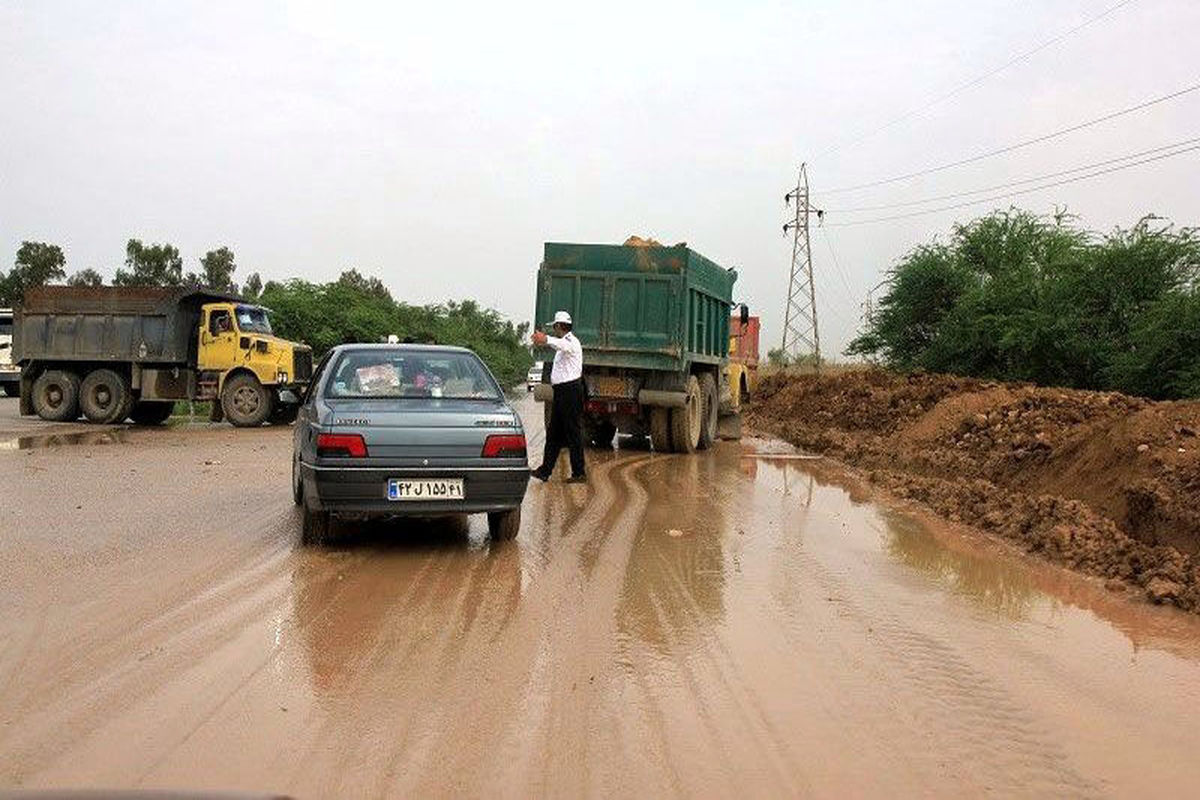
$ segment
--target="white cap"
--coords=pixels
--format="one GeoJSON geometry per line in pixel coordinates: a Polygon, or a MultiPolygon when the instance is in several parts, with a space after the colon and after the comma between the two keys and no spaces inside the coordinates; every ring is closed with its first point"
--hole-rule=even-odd
{"type": "Polygon", "coordinates": [[[560,324],[572,325],[572,319],[569,313],[565,310],[561,310],[556,312],[553,320],[551,324],[560,324]]]}

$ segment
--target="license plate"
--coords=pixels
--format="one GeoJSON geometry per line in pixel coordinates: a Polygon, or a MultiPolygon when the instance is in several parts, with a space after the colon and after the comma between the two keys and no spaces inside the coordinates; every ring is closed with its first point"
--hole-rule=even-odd
{"type": "Polygon", "coordinates": [[[599,397],[625,397],[627,390],[626,383],[623,378],[608,376],[595,376],[590,379],[592,394],[599,397]]]}
{"type": "Polygon", "coordinates": [[[431,501],[460,500],[464,498],[464,483],[462,479],[389,479],[387,489],[387,496],[390,501],[431,501]]]}

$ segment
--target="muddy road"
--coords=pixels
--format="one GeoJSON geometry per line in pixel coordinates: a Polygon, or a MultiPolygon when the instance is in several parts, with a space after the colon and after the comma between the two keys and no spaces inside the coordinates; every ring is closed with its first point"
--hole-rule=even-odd
{"type": "MultiPolygon", "coordinates": [[[[288,484],[289,430],[211,428],[78,433],[12,423],[16,402],[0,399],[0,478],[5,491],[0,540],[0,787],[163,787],[282,791],[303,797],[578,794],[653,795],[1186,795],[1200,786],[1200,619],[1175,610],[1128,602],[1094,582],[1015,554],[1004,546],[872,501],[867,491],[824,462],[796,458],[777,442],[728,443],[695,458],[626,450],[590,455],[591,485],[531,484],[517,541],[492,547],[483,520],[358,527],[337,548],[302,549],[288,484]]],[[[538,451],[540,408],[523,406],[538,451]]]]}

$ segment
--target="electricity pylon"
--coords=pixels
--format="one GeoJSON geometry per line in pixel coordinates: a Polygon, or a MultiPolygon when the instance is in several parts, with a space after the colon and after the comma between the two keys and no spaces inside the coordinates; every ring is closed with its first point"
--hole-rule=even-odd
{"type": "Polygon", "coordinates": [[[793,246],[789,286],[782,346],[783,353],[790,363],[802,363],[810,359],[817,370],[820,365],[819,335],[809,231],[809,218],[812,213],[823,218],[823,211],[812,207],[810,201],[806,165],[801,163],[796,188],[785,195],[785,204],[795,203],[795,217],[783,226],[785,235],[789,230],[793,233],[793,246]]]}

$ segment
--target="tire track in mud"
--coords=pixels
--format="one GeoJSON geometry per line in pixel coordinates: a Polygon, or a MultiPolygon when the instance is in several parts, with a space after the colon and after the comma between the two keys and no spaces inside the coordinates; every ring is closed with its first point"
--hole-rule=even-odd
{"type": "MultiPolygon", "coordinates": [[[[901,698],[916,716],[917,729],[909,733],[937,737],[931,758],[963,765],[962,778],[979,782],[977,789],[1002,794],[1050,794],[1082,797],[1100,795],[1102,790],[1077,772],[1047,729],[1007,691],[969,664],[948,641],[908,624],[889,609],[894,604],[864,582],[855,582],[845,570],[832,569],[825,564],[798,538],[785,556],[794,566],[793,573],[813,579],[843,619],[853,619],[875,651],[875,662],[890,666],[883,678],[892,681],[900,678],[911,690],[901,698]]],[[[801,616],[788,613],[777,595],[771,612],[780,631],[787,631],[795,644],[801,641],[795,627],[801,616]]],[[[781,532],[781,545],[788,544],[785,526],[781,532]]]]}
{"type": "Polygon", "coordinates": [[[29,709],[19,731],[0,740],[2,750],[18,764],[22,775],[31,774],[51,763],[53,758],[36,754],[61,752],[64,744],[81,742],[111,721],[114,708],[126,709],[129,698],[143,699],[157,689],[179,681],[179,676],[261,616],[281,593],[286,552],[270,549],[258,552],[248,564],[231,555],[200,574],[226,573],[226,579],[210,586],[190,575],[187,584],[198,587],[189,595],[178,595],[150,616],[140,613],[101,618],[95,622],[90,635],[103,630],[104,638],[89,644],[75,640],[64,653],[49,653],[46,662],[37,666],[44,683],[31,683],[24,695],[52,699],[29,709]]]}
{"type": "MultiPolygon", "coordinates": [[[[615,484],[625,472],[636,468],[644,458],[612,459],[593,465],[590,506],[586,505],[569,532],[555,541],[556,549],[545,569],[530,587],[508,624],[484,641],[466,644],[467,657],[452,673],[445,676],[431,702],[413,714],[423,717],[418,731],[411,726],[397,742],[378,793],[408,795],[436,791],[438,777],[422,768],[436,762],[443,774],[458,774],[459,785],[469,776],[480,782],[480,790],[495,786],[498,774],[510,775],[527,764],[532,753],[547,751],[531,743],[547,723],[528,718],[533,708],[531,693],[553,693],[555,687],[530,684],[529,674],[546,655],[561,665],[562,653],[575,653],[581,645],[571,638],[579,631],[578,614],[592,582],[582,574],[580,557],[585,546],[607,519],[611,529],[615,507],[617,518],[629,513],[628,506],[621,506],[615,484]],[[468,708],[477,704],[472,691],[487,691],[489,708],[511,710],[513,714],[471,716],[468,708]],[[470,727],[461,729],[467,719],[470,727]]],[[[555,742],[550,752],[561,752],[561,743],[555,742]]],[[[583,487],[564,487],[560,490],[570,493],[583,487]]],[[[561,668],[550,670],[556,680],[561,674],[561,668]]],[[[517,782],[500,785],[537,785],[517,782]]],[[[549,485],[549,491],[559,490],[559,486],[549,485]]],[[[549,713],[557,711],[552,700],[549,713]]]]}
{"type": "MultiPolygon", "coordinates": [[[[680,564],[668,557],[668,550],[659,550],[648,600],[665,643],[667,662],[652,656],[625,636],[621,642],[629,664],[628,671],[648,707],[658,708],[668,702],[665,690],[642,675],[675,676],[686,689],[686,701],[707,735],[708,769],[719,760],[732,765],[753,758],[757,776],[767,781],[772,791],[791,795],[812,793],[786,734],[773,722],[759,693],[748,681],[741,661],[730,648],[720,625],[711,625],[695,594],[707,578],[696,563],[680,564]],[[666,609],[686,612],[687,618],[681,621],[666,609]]],[[[711,475],[683,476],[696,489],[705,487],[696,521],[713,519],[721,508],[738,508],[732,501],[736,491],[711,475]]],[[[664,711],[653,712],[662,748],[671,748],[670,738],[680,738],[663,725],[664,711]]],[[[714,528],[692,530],[686,534],[693,537],[726,537],[728,529],[719,525],[714,528]]],[[[718,777],[728,782],[725,792],[739,791],[737,770],[724,769],[718,777]]],[[[639,522],[640,536],[665,535],[665,530],[652,529],[645,513],[639,522]]],[[[713,790],[712,784],[693,782],[690,793],[713,790]]]]}

